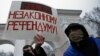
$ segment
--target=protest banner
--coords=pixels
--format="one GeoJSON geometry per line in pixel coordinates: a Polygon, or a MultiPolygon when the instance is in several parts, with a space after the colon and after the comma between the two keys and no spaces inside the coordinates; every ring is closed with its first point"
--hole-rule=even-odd
{"type": "Polygon", "coordinates": [[[51,39],[51,41],[55,40],[55,39],[57,36],[57,20],[58,22],[57,17],[57,10],[48,6],[42,4],[30,2],[18,1],[13,1],[11,5],[10,11],[8,17],[7,23],[5,27],[3,38],[4,39],[11,39],[9,40],[19,39],[32,40],[34,36],[35,35],[39,33],[40,35],[40,32],[42,36],[43,35],[46,39],[50,41],[51,39]]]}

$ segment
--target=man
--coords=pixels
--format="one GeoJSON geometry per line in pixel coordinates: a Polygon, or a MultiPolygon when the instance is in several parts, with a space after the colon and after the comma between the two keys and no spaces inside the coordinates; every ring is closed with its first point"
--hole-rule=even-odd
{"type": "Polygon", "coordinates": [[[23,48],[23,56],[36,56],[36,54],[33,49],[31,45],[25,45],[23,48]]]}
{"type": "Polygon", "coordinates": [[[36,45],[35,43],[35,48],[33,49],[34,48],[30,45],[25,45],[23,48],[23,56],[47,56],[46,52],[44,50],[41,46],[44,42],[43,39],[45,38],[41,37],[43,36],[37,35],[34,37],[35,41],[36,45]]]}
{"type": "Polygon", "coordinates": [[[65,52],[63,56],[100,56],[100,43],[99,45],[100,41],[99,39],[94,39],[93,37],[89,37],[88,33],[85,28],[85,27],[77,23],[72,23],[65,29],[65,33],[68,37],[70,41],[70,45],[66,51],[65,52]]]}

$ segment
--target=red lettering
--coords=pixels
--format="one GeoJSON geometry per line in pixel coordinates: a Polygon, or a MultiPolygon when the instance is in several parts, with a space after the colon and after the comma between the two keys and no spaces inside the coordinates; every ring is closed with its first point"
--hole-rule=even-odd
{"type": "Polygon", "coordinates": [[[22,22],[18,22],[21,27],[21,30],[24,30],[24,28],[26,25],[25,21],[20,21],[22,22]]]}
{"type": "Polygon", "coordinates": [[[57,18],[51,15],[41,12],[35,11],[37,12],[33,11],[11,11],[9,14],[9,20],[10,18],[15,19],[28,19],[26,20],[33,19],[31,20],[35,19],[37,20],[41,20],[54,24],[58,23],[57,22],[57,18]]]}
{"type": "Polygon", "coordinates": [[[50,21],[54,24],[56,24],[57,20],[55,17],[51,17],[50,15],[50,21]]]}
{"type": "Polygon", "coordinates": [[[41,16],[41,17],[44,22],[46,18],[46,16],[43,12],[41,16]]]}
{"type": "Polygon", "coordinates": [[[41,13],[37,12],[35,12],[35,18],[40,20],[41,18],[41,13]]]}
{"type": "Polygon", "coordinates": [[[13,23],[13,30],[17,30],[19,29],[15,27],[17,27],[17,22],[15,20],[13,23]]]}
{"type": "Polygon", "coordinates": [[[30,17],[29,12],[26,12],[23,16],[24,19],[25,17],[29,19],[30,19],[30,17]]]}
{"type": "Polygon", "coordinates": [[[45,25],[47,24],[43,23],[44,30],[42,31],[46,31],[47,26],[45,25]]]}
{"type": "Polygon", "coordinates": [[[7,30],[36,30],[41,32],[45,32],[56,33],[57,35],[57,27],[53,25],[47,23],[34,21],[9,21],[7,26],[7,30]]]}
{"type": "Polygon", "coordinates": [[[12,28],[14,29],[12,30],[18,30],[18,28],[16,28],[16,24],[17,26],[16,21],[9,21],[7,26],[7,30],[11,29],[12,28]],[[11,25],[12,27],[10,27],[11,25]]]}
{"type": "Polygon", "coordinates": [[[16,18],[16,12],[12,11],[9,12],[9,18],[8,16],[9,20],[11,18],[14,18],[12,19],[16,18]]]}
{"type": "Polygon", "coordinates": [[[38,28],[37,30],[43,32],[43,25],[42,27],[41,23],[39,23],[38,28]]]}
{"type": "Polygon", "coordinates": [[[33,31],[35,28],[37,31],[37,21],[34,22],[33,20],[32,27],[33,31]]]}
{"type": "Polygon", "coordinates": [[[11,21],[9,21],[7,27],[7,31],[10,27],[10,24],[12,26],[13,25],[11,21]]]}
{"type": "Polygon", "coordinates": [[[30,12],[30,18],[36,19],[35,18],[33,15],[34,12],[30,12]]]}
{"type": "Polygon", "coordinates": [[[15,11],[16,15],[16,19],[23,19],[23,17],[24,11],[15,11]]]}
{"type": "Polygon", "coordinates": [[[49,15],[46,15],[46,20],[47,22],[51,22],[50,17],[49,15]]]}
{"type": "Polygon", "coordinates": [[[27,28],[25,29],[29,30],[33,30],[32,27],[32,21],[27,21],[26,25],[27,23],[27,28]]]}

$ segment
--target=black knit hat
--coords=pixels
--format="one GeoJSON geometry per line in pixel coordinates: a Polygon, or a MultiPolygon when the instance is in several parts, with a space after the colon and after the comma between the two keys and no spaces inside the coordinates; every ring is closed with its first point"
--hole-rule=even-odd
{"type": "Polygon", "coordinates": [[[65,33],[68,37],[69,36],[70,30],[73,29],[81,29],[86,37],[87,35],[88,37],[88,32],[86,30],[84,26],[78,23],[73,23],[69,24],[69,26],[65,29],[65,33]]]}

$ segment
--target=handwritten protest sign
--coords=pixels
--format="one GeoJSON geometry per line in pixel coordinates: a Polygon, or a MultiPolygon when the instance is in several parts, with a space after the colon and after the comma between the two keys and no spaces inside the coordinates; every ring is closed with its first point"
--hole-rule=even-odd
{"type": "Polygon", "coordinates": [[[41,35],[42,35],[48,40],[54,40],[57,36],[57,20],[58,22],[57,17],[57,11],[54,9],[48,6],[42,4],[30,2],[17,1],[13,1],[12,3],[8,17],[7,23],[5,29],[3,38],[6,39],[11,39],[9,40],[13,39],[11,40],[16,39],[25,39],[32,40],[35,34],[36,35],[37,33],[41,33],[41,35]]]}

